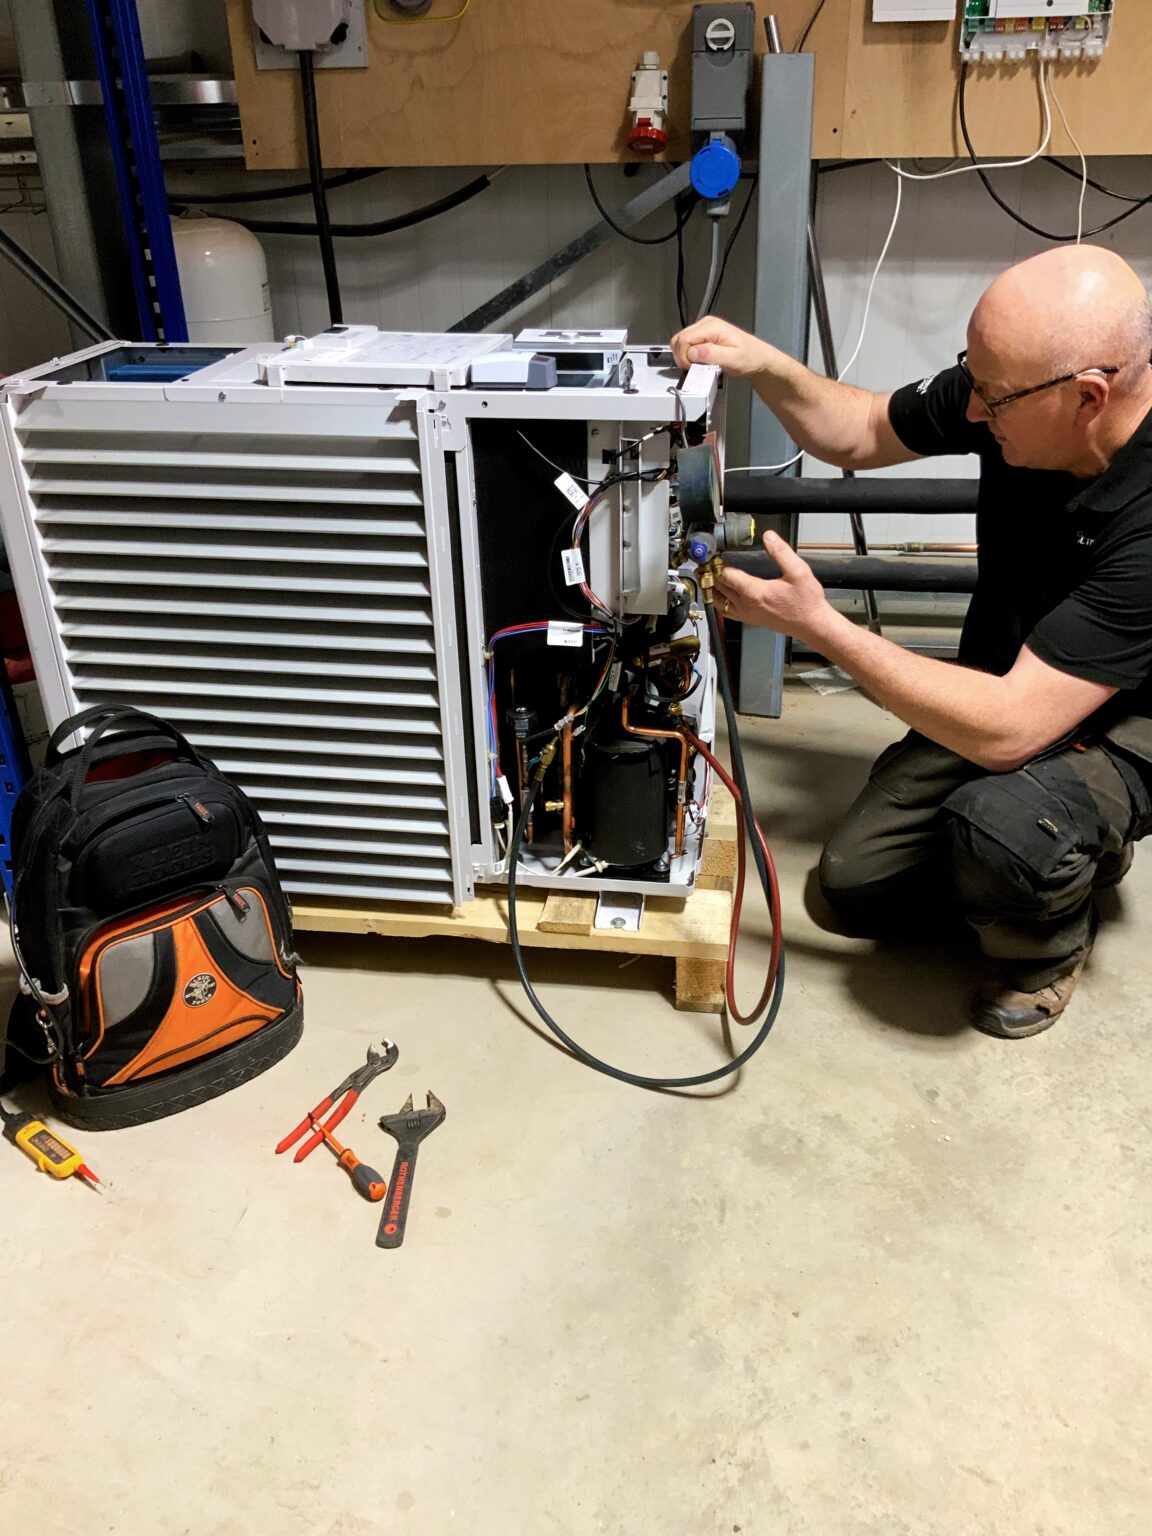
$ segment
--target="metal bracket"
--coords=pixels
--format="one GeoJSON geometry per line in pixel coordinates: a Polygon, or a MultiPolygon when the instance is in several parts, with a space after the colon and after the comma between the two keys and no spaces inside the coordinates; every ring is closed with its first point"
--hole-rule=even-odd
{"type": "Polygon", "coordinates": [[[595,930],[611,930],[631,932],[639,932],[643,914],[645,898],[643,894],[614,891],[604,891],[599,894],[593,926],[595,930]]]}

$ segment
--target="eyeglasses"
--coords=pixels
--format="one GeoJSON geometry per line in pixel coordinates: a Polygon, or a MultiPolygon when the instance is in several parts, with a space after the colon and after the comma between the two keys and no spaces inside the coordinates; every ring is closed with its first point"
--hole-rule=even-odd
{"type": "Polygon", "coordinates": [[[1087,373],[1110,375],[1120,372],[1120,366],[1092,366],[1077,370],[1037,385],[1016,391],[995,399],[990,399],[976,382],[968,366],[966,350],[958,354],[957,364],[967,385],[992,416],[996,411],[1018,400],[1073,380],[1087,373]]]}

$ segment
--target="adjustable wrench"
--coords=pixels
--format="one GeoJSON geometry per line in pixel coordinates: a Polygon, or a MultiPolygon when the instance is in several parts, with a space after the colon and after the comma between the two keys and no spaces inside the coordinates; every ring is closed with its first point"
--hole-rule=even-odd
{"type": "Polygon", "coordinates": [[[376,1240],[377,1247],[398,1248],[403,1242],[414,1169],[419,1145],[445,1118],[445,1107],[432,1092],[427,1091],[427,1108],[415,1111],[411,1094],[397,1115],[380,1117],[380,1128],[395,1138],[398,1144],[384,1209],[376,1240]]]}

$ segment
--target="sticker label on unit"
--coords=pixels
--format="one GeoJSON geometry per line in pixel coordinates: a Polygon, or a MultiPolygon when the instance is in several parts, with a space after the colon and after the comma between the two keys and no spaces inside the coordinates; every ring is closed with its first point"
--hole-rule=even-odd
{"type": "Polygon", "coordinates": [[[587,504],[590,498],[569,473],[563,472],[554,482],[556,486],[571,504],[578,510],[582,510],[587,504]]]}
{"type": "Polygon", "coordinates": [[[586,579],[585,569],[582,552],[579,548],[571,548],[563,551],[561,556],[566,584],[570,586],[583,584],[586,579]]]}
{"type": "Polygon", "coordinates": [[[608,682],[608,687],[611,692],[615,692],[619,685],[623,664],[621,659],[617,659],[613,664],[609,673],[608,682]]]}
{"type": "Polygon", "coordinates": [[[547,644],[552,645],[579,648],[583,643],[583,625],[579,623],[571,623],[555,621],[549,621],[547,632],[547,644]]]}

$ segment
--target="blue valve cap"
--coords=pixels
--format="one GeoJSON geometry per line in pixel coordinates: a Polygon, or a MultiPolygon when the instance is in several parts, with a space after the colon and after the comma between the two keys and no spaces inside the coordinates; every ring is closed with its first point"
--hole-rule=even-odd
{"type": "Polygon", "coordinates": [[[702,146],[693,157],[690,166],[690,176],[693,187],[701,198],[710,201],[722,200],[729,197],[737,185],[740,177],[741,162],[734,148],[725,140],[715,139],[702,146]]]}

